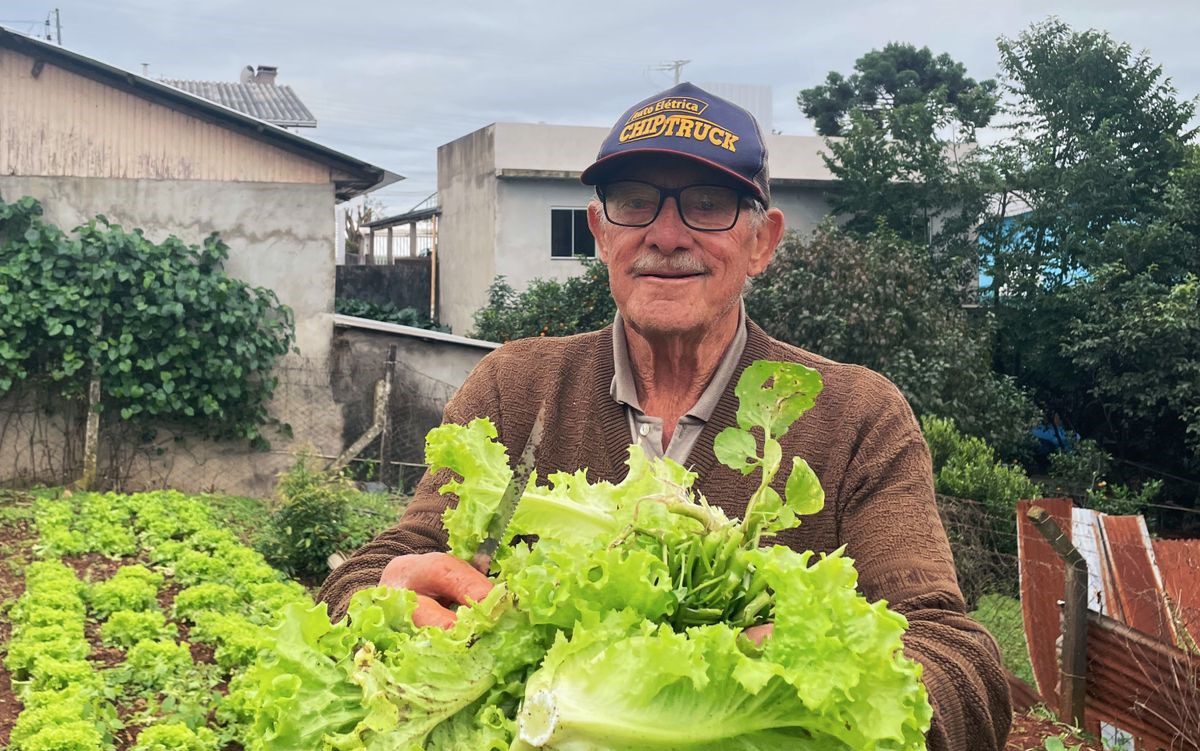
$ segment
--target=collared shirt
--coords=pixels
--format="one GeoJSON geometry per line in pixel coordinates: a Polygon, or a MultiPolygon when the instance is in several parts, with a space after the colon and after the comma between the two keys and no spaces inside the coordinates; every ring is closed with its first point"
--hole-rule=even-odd
{"type": "Polygon", "coordinates": [[[678,421],[667,449],[663,450],[663,419],[647,415],[640,406],[621,313],[616,314],[613,331],[613,343],[614,375],[610,389],[611,398],[624,406],[630,429],[631,441],[642,445],[649,456],[661,458],[665,456],[685,465],[687,459],[728,384],[742,355],[747,340],[745,306],[742,301],[735,335],[707,386],[697,401],[678,421]]]}

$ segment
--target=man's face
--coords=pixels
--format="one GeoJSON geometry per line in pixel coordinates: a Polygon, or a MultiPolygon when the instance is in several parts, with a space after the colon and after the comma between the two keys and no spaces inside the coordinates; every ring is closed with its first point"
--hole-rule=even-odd
{"type": "MultiPolygon", "coordinates": [[[[769,263],[783,231],[783,214],[777,209],[769,209],[766,219],[755,228],[750,207],[744,203],[734,228],[723,231],[698,231],[683,224],[676,198],[667,198],[657,218],[647,227],[624,227],[605,221],[601,204],[594,200],[589,207],[589,225],[598,245],[600,258],[608,266],[612,293],[623,318],[642,336],[702,335],[737,313],[737,304],[746,278],[761,273],[769,263]]],[[[637,180],[665,188],[680,188],[691,185],[714,184],[741,188],[737,182],[720,172],[679,156],[656,155],[629,160],[604,181],[637,180]]]]}

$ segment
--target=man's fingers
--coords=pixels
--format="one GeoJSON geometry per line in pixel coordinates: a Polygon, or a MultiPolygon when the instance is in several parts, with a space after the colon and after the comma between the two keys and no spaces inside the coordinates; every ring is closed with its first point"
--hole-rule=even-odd
{"type": "Polygon", "coordinates": [[[435,581],[444,588],[439,592],[435,591],[430,594],[444,601],[449,600],[461,605],[465,605],[483,600],[493,588],[493,584],[484,573],[464,561],[447,555],[443,562],[445,567],[440,577],[435,581]]]}
{"type": "Polygon", "coordinates": [[[417,594],[417,606],[413,613],[413,622],[416,627],[434,626],[449,630],[457,622],[455,613],[444,607],[432,598],[417,594]]]}
{"type": "Polygon", "coordinates": [[[756,645],[761,645],[763,641],[771,635],[774,627],[772,622],[767,624],[757,625],[746,629],[742,634],[756,645]]]}
{"type": "Polygon", "coordinates": [[[492,583],[485,575],[467,563],[444,553],[430,553],[418,555],[401,556],[392,560],[385,569],[380,579],[381,584],[408,589],[447,604],[465,605],[470,602],[484,599],[493,587],[492,583]]]}

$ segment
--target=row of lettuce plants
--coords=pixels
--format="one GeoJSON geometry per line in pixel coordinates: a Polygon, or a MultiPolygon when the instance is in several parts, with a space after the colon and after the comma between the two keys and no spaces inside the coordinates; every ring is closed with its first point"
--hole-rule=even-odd
{"type": "Polygon", "coordinates": [[[250,721],[244,691],[223,693],[221,685],[235,684],[268,640],[267,632],[291,603],[310,608],[313,602],[302,586],[288,580],[214,520],[206,501],[170,490],[131,495],[95,494],[39,499],[35,505],[38,561],[27,568],[25,593],[13,610],[14,634],[5,659],[23,708],[11,737],[10,751],[108,751],[114,748],[121,729],[139,728],[133,751],[212,751],[242,742],[250,721]],[[92,553],[123,562],[110,578],[90,583],[80,581],[61,558],[92,553]],[[120,651],[124,658],[109,668],[97,669],[93,659],[101,648],[120,651]],[[92,645],[84,635],[87,621],[98,623],[99,645],[92,645]],[[192,644],[207,646],[202,661],[194,660],[192,644]],[[179,640],[184,628],[190,641],[179,640]]]}

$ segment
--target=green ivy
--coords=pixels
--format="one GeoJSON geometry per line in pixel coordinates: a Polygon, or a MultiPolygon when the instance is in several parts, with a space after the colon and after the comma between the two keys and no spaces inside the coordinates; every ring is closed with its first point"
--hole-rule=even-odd
{"type": "Polygon", "coordinates": [[[12,204],[0,200],[0,396],[22,381],[44,383],[57,394],[71,399],[83,396],[93,375],[101,381],[103,410],[131,422],[166,424],[209,439],[245,438],[262,448],[267,444],[261,428],[277,423],[268,416],[267,405],[278,382],[271,374],[277,359],[291,349],[294,336],[293,316],[272,291],[231,278],[222,267],[230,251],[214,232],[197,247],[172,236],[157,244],[146,238],[140,229],[127,230],[99,215],[69,234],[44,220],[41,203],[25,196],[12,204]]]}

